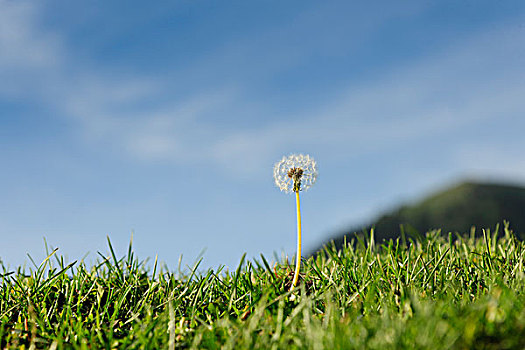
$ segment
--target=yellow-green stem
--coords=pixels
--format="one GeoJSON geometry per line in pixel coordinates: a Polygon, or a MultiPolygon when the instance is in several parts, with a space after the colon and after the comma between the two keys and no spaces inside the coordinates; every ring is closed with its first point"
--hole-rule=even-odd
{"type": "Polygon", "coordinates": [[[296,191],[296,197],[297,219],[297,250],[296,267],[294,277],[290,291],[293,291],[297,283],[299,277],[301,258],[301,219],[300,208],[299,191],[296,191]]]}

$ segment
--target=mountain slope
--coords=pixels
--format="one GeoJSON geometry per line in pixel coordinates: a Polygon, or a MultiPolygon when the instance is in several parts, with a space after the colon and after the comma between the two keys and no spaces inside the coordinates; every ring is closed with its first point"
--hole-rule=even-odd
{"type": "Polygon", "coordinates": [[[469,232],[472,226],[476,227],[479,235],[482,228],[494,228],[497,223],[501,223],[505,220],[510,222],[510,226],[518,235],[525,232],[525,188],[511,185],[488,183],[465,182],[434,194],[419,202],[412,205],[406,205],[381,216],[372,224],[353,228],[332,238],[338,247],[342,244],[344,235],[349,236],[356,232],[360,232],[375,227],[375,239],[379,242],[383,239],[399,237],[401,231],[400,226],[408,233],[417,232],[422,234],[430,230],[440,228],[444,232],[458,232],[462,233],[469,232]]]}

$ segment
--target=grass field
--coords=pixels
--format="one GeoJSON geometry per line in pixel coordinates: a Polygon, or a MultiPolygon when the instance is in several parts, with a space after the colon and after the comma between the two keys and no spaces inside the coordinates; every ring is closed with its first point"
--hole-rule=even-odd
{"type": "Polygon", "coordinates": [[[1,272],[0,313],[0,348],[134,348],[157,349],[167,348],[284,349],[518,349],[525,348],[524,243],[515,239],[508,229],[484,233],[483,237],[444,235],[431,231],[425,237],[377,243],[370,237],[347,244],[340,252],[328,246],[322,254],[304,261],[299,287],[292,293],[288,292],[293,275],[293,262],[271,266],[263,257],[253,261],[241,260],[236,271],[216,270],[198,271],[198,264],[185,272],[173,273],[152,263],[147,265],[133,255],[131,243],[126,257],[116,257],[110,243],[110,258],[101,257],[98,265],[88,268],[82,262],[67,264],[54,253],[37,268],[1,272]]]}

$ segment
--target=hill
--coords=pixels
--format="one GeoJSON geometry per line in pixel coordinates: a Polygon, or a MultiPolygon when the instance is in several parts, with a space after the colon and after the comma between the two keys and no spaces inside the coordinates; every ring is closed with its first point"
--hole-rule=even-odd
{"type": "Polygon", "coordinates": [[[344,237],[374,227],[376,240],[380,242],[380,240],[399,237],[402,229],[409,235],[422,234],[430,230],[440,228],[442,232],[453,232],[466,233],[471,231],[472,227],[476,228],[477,234],[481,234],[481,228],[494,228],[496,224],[509,220],[511,229],[519,236],[525,232],[525,188],[513,185],[489,183],[465,182],[431,195],[423,200],[411,205],[404,205],[393,211],[379,216],[373,223],[359,227],[354,227],[331,238],[339,248],[342,244],[344,237]]]}

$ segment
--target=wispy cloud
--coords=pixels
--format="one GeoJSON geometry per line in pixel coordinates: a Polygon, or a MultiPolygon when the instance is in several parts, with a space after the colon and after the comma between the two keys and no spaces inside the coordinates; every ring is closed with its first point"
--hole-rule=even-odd
{"type": "Polygon", "coordinates": [[[61,51],[60,39],[55,35],[48,32],[40,32],[37,26],[36,21],[38,13],[38,9],[35,3],[24,1],[16,1],[0,0],[0,67],[3,69],[11,68],[12,69],[45,68],[55,66],[60,63],[61,51]]]}
{"type": "MultiPolygon", "coordinates": [[[[84,65],[66,48],[59,35],[38,25],[38,7],[35,3],[0,0],[0,75],[11,84],[1,84],[0,91],[3,95],[29,94],[67,118],[75,119],[87,142],[108,146],[125,155],[145,161],[158,160],[183,164],[190,162],[213,162],[222,169],[237,174],[251,175],[282,151],[307,148],[327,152],[344,148],[348,157],[439,134],[467,126],[480,120],[523,114],[525,110],[522,98],[525,94],[525,71],[522,66],[525,44],[514,39],[523,35],[523,28],[511,23],[497,30],[478,34],[443,50],[442,54],[409,62],[405,66],[396,68],[385,76],[357,84],[351,81],[343,92],[333,91],[334,98],[328,103],[317,106],[316,110],[293,115],[282,115],[253,127],[222,127],[212,120],[219,117],[216,112],[240,114],[238,105],[247,106],[250,102],[242,101],[239,91],[247,82],[241,76],[235,88],[216,82],[204,89],[188,91],[185,97],[169,97],[170,82],[159,78],[138,75],[132,78],[113,76],[84,65]]],[[[231,57],[239,50],[235,45],[221,50],[224,57],[231,57]]],[[[208,65],[213,67],[211,60],[201,61],[194,66],[195,70],[208,65]]],[[[248,96],[248,100],[260,106],[256,96],[248,96]]]]}
{"type": "Polygon", "coordinates": [[[7,96],[17,96],[31,92],[36,92],[35,81],[46,79],[46,76],[53,76],[57,67],[63,63],[63,53],[60,39],[58,35],[45,31],[41,31],[37,23],[38,13],[38,6],[34,3],[26,1],[16,1],[0,0],[0,94],[7,96]]]}
{"type": "Polygon", "coordinates": [[[231,104],[235,92],[229,87],[221,86],[213,90],[207,89],[192,93],[185,97],[170,96],[170,83],[161,79],[137,75],[131,78],[103,74],[95,68],[88,66],[65,47],[58,34],[38,25],[39,4],[27,1],[15,2],[0,0],[0,76],[3,82],[0,86],[0,96],[22,98],[37,101],[65,118],[75,121],[83,136],[88,142],[109,146],[120,152],[141,160],[192,161],[205,159],[212,144],[208,141],[217,136],[216,132],[200,120],[227,104],[231,104]]]}
{"type": "Polygon", "coordinates": [[[396,144],[437,137],[453,130],[465,129],[480,121],[517,118],[525,113],[525,104],[522,97],[525,93],[525,70],[522,65],[522,60],[525,55],[525,42],[516,43],[515,38],[525,35],[525,29],[514,23],[509,23],[501,28],[472,36],[468,41],[455,43],[439,55],[413,62],[394,70],[385,76],[357,87],[353,86],[336,96],[332,102],[315,112],[271,124],[264,128],[237,132],[218,142],[213,156],[229,165],[236,159],[247,159],[249,154],[258,154],[262,160],[277,150],[298,148],[298,147],[334,150],[343,147],[348,157],[368,151],[380,149],[386,150],[396,144]]]}
{"type": "Polygon", "coordinates": [[[126,111],[108,111],[107,105],[99,104],[99,108],[94,114],[98,117],[93,117],[93,107],[75,111],[74,115],[82,117],[83,128],[87,138],[97,142],[109,143],[112,147],[124,151],[128,156],[137,158],[143,161],[149,160],[187,163],[203,161],[209,153],[210,141],[218,136],[216,131],[199,119],[221,107],[232,98],[229,90],[209,93],[202,93],[190,99],[170,104],[157,106],[143,110],[139,106],[136,111],[131,108],[122,108],[126,111]]]}

